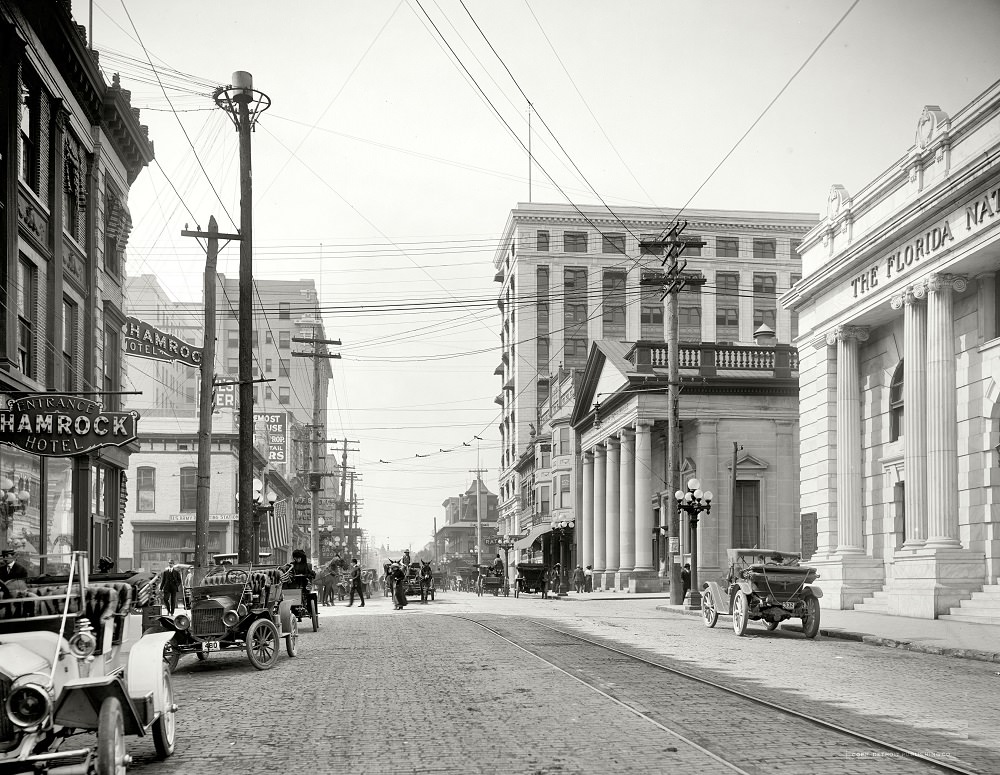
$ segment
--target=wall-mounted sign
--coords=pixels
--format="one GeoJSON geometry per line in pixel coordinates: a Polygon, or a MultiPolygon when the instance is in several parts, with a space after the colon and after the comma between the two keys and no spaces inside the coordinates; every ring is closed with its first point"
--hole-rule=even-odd
{"type": "Polygon", "coordinates": [[[234,384],[225,384],[215,386],[215,408],[229,408],[234,410],[238,409],[238,385],[234,384]]]}
{"type": "MultiPolygon", "coordinates": [[[[494,537],[489,537],[483,540],[485,545],[493,545],[500,544],[503,540],[503,536],[498,536],[494,537]]],[[[509,538],[511,542],[516,542],[525,538],[526,538],[526,534],[520,534],[516,535],[510,535],[509,538]]]]}
{"type": "Polygon", "coordinates": [[[263,423],[269,462],[285,463],[287,459],[287,412],[276,412],[274,413],[253,413],[253,422],[255,426],[259,423],[263,423]]]}
{"type": "Polygon", "coordinates": [[[122,328],[125,352],[129,355],[163,361],[178,361],[191,366],[200,366],[202,359],[202,349],[190,345],[178,337],[160,330],[134,317],[128,317],[122,328]]]}
{"type": "Polygon", "coordinates": [[[137,439],[137,412],[104,412],[100,403],[84,398],[64,394],[46,393],[8,400],[8,408],[0,413],[0,442],[34,454],[58,457],[82,454],[104,446],[121,446],[137,439]]]}
{"type": "MultiPolygon", "coordinates": [[[[192,522],[196,520],[196,512],[183,512],[185,513],[169,514],[169,521],[174,522],[192,522]]],[[[238,514],[209,514],[209,520],[214,521],[234,521],[238,519],[238,514]]]]}
{"type": "Polygon", "coordinates": [[[679,554],[680,550],[680,541],[679,537],[668,537],[668,554],[679,554]]]}

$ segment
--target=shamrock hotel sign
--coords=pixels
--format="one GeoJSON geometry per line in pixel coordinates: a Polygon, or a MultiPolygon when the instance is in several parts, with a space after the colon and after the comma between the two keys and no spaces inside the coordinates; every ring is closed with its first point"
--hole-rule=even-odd
{"type": "Polygon", "coordinates": [[[44,393],[9,400],[7,409],[0,411],[0,443],[8,444],[24,451],[46,456],[69,456],[83,454],[104,446],[121,446],[137,439],[137,412],[104,412],[99,402],[66,394],[44,393]]]}

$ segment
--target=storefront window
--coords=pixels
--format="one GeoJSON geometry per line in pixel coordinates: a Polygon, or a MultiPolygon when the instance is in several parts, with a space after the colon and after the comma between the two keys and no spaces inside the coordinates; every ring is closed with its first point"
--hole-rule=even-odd
{"type": "Polygon", "coordinates": [[[0,449],[0,499],[0,524],[2,547],[17,550],[20,564],[27,566],[30,572],[37,571],[41,528],[41,485],[41,466],[39,457],[17,450],[4,447],[0,449]]]}
{"type": "Polygon", "coordinates": [[[46,511],[47,519],[46,542],[46,553],[50,556],[46,564],[46,571],[52,573],[60,573],[68,569],[68,556],[64,559],[51,555],[60,555],[70,552],[74,546],[73,493],[73,471],[72,460],[68,458],[48,458],[46,466],[46,511]]]}

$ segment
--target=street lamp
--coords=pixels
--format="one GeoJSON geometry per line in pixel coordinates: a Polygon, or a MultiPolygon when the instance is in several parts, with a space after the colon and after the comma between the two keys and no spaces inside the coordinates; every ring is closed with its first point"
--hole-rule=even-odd
{"type": "Polygon", "coordinates": [[[253,545],[251,551],[252,559],[259,561],[260,543],[260,520],[261,514],[267,514],[273,512],[277,496],[273,491],[268,491],[265,497],[263,490],[264,485],[262,481],[255,478],[252,483],[253,487],[253,545]]]}
{"type": "Polygon", "coordinates": [[[10,479],[5,477],[0,482],[0,525],[5,531],[13,522],[13,518],[16,513],[24,513],[31,494],[25,489],[17,490],[14,482],[10,479]]]}
{"type": "Polygon", "coordinates": [[[497,538],[497,547],[504,550],[504,595],[509,597],[509,575],[508,571],[509,565],[509,551],[513,548],[514,543],[509,534],[497,538]]]}
{"type": "Polygon", "coordinates": [[[553,521],[552,530],[557,542],[556,557],[560,566],[558,596],[566,596],[569,592],[567,567],[569,563],[569,549],[570,541],[576,521],[570,520],[553,521]]]}
{"type": "Polygon", "coordinates": [[[687,513],[689,520],[689,529],[691,552],[690,590],[687,608],[691,610],[699,610],[701,606],[701,598],[698,585],[698,564],[697,530],[699,518],[702,512],[710,514],[713,495],[710,491],[701,491],[701,484],[698,479],[693,478],[688,481],[688,492],[677,490],[675,494],[679,511],[687,513]]]}

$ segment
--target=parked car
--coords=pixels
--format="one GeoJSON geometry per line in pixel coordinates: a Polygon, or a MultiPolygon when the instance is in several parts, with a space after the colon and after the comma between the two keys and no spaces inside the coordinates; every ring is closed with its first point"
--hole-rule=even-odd
{"type": "Polygon", "coordinates": [[[175,748],[175,706],[170,673],[161,659],[169,634],[142,635],[141,615],[133,612],[137,598],[150,593],[127,580],[91,580],[86,552],[73,552],[67,575],[30,579],[16,593],[0,581],[0,691],[4,696],[0,722],[0,771],[21,773],[76,772],[106,775],[123,773],[130,760],[126,750],[126,735],[152,736],[157,755],[165,759],[175,748]],[[64,744],[67,739],[88,731],[96,732],[96,745],[64,744]]]}
{"type": "Polygon", "coordinates": [[[728,549],[729,567],[723,578],[702,584],[702,611],[704,622],[710,628],[716,625],[719,615],[731,615],[734,632],[739,636],[745,635],[749,620],[761,620],[768,630],[773,630],[783,621],[793,618],[800,618],[806,638],[815,638],[819,631],[821,589],[812,584],[819,576],[814,568],[801,565],[801,554],[772,550],[750,549],[728,549]]]}
{"type": "Polygon", "coordinates": [[[280,639],[284,639],[288,657],[297,656],[298,620],[291,610],[293,602],[282,595],[283,575],[277,568],[257,569],[248,564],[228,564],[194,569],[190,613],[185,611],[159,618],[159,629],[173,634],[166,644],[163,657],[172,672],[182,655],[195,654],[199,660],[206,660],[210,652],[243,648],[253,666],[260,670],[270,669],[277,661],[280,639]]]}

